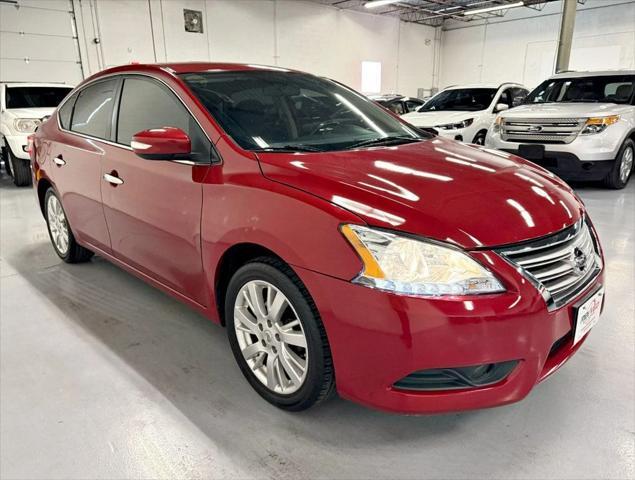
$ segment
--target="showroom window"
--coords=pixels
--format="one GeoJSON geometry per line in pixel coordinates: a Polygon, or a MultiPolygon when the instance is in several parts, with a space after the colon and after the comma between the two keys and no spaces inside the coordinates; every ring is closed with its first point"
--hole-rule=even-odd
{"type": "Polygon", "coordinates": [[[363,61],[362,64],[361,91],[366,94],[381,93],[381,62],[369,61],[363,61]]]}
{"type": "Polygon", "coordinates": [[[100,138],[107,139],[110,137],[111,122],[112,118],[113,101],[116,89],[117,80],[113,79],[96,83],[85,88],[80,93],[74,108],[71,126],[72,131],[100,138]]]}

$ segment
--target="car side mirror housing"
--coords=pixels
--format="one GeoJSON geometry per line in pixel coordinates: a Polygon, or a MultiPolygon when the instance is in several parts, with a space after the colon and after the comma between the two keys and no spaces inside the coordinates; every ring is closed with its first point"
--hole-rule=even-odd
{"type": "Polygon", "coordinates": [[[181,129],[174,127],[162,127],[142,131],[137,133],[132,137],[131,146],[136,155],[147,160],[171,160],[187,158],[191,152],[191,141],[188,135],[181,129]]]}
{"type": "Polygon", "coordinates": [[[509,109],[509,105],[503,103],[499,103],[495,105],[494,113],[498,113],[509,109]]]}

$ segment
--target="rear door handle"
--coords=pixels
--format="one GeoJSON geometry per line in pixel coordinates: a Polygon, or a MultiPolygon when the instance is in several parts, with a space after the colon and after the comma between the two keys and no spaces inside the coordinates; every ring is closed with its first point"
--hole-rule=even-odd
{"type": "Polygon", "coordinates": [[[123,179],[122,179],[118,177],[116,172],[114,171],[109,174],[107,173],[103,175],[104,180],[113,185],[116,186],[120,185],[124,183],[123,179]]]}
{"type": "Polygon", "coordinates": [[[58,155],[58,156],[53,159],[53,160],[56,165],[61,167],[62,166],[66,164],[65,160],[63,159],[62,155],[58,155]]]}

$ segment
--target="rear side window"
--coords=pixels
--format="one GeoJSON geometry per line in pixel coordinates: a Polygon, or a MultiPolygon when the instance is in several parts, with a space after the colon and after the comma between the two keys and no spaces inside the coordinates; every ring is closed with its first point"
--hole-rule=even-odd
{"type": "Polygon", "coordinates": [[[132,77],[124,79],[119,108],[116,139],[119,144],[130,145],[132,137],[140,131],[156,128],[171,127],[181,128],[190,137],[192,148],[191,160],[199,162],[209,162],[212,154],[212,147],[207,137],[189,112],[178,98],[167,88],[152,80],[132,77]]]}
{"type": "Polygon", "coordinates": [[[111,127],[114,98],[116,91],[117,80],[113,79],[96,83],[87,87],[80,92],[75,105],[72,116],[71,127],[72,131],[104,139],[109,139],[111,127]]]}
{"type": "Polygon", "coordinates": [[[75,94],[59,109],[58,114],[59,121],[61,126],[65,129],[69,129],[71,122],[71,118],[73,110],[74,105],[77,98],[77,94],[75,94]]]}

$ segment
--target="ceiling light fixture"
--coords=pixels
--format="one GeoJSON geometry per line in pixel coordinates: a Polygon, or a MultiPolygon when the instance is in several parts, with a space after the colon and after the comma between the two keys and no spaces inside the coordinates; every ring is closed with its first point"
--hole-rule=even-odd
{"type": "Polygon", "coordinates": [[[490,7],[476,9],[464,11],[462,15],[474,15],[491,12],[507,9],[513,8],[520,7],[525,5],[524,1],[519,1],[517,2],[503,5],[499,5],[490,7]]]}
{"type": "Polygon", "coordinates": [[[396,3],[401,0],[374,0],[366,3],[364,5],[365,8],[375,8],[379,7],[396,3]]]}

